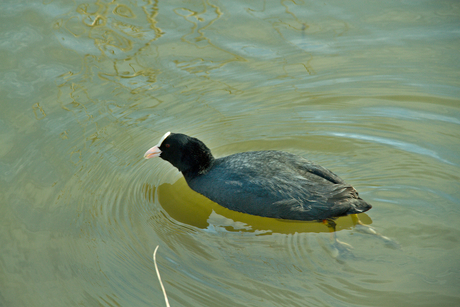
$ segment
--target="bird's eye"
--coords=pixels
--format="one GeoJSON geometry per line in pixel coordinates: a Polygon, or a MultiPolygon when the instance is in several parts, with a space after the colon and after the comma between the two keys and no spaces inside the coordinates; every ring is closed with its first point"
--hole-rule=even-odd
{"type": "Polygon", "coordinates": [[[165,147],[168,148],[170,147],[170,144],[165,144],[165,147]]]}

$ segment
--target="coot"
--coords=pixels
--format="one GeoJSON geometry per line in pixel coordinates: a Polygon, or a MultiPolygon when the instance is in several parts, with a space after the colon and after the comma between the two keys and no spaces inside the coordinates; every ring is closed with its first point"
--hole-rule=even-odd
{"type": "Polygon", "coordinates": [[[356,190],[332,172],[299,156],[290,153],[279,151],[255,151],[239,153],[217,159],[213,157],[210,150],[204,143],[197,139],[183,134],[167,132],[162,138],[158,144],[147,151],[144,156],[147,159],[154,157],[159,157],[169,162],[181,171],[190,188],[222,206],[232,210],[259,216],[283,219],[310,221],[326,221],[329,227],[335,228],[335,224],[332,220],[337,217],[361,213],[369,210],[372,206],[361,198],[356,190]]]}

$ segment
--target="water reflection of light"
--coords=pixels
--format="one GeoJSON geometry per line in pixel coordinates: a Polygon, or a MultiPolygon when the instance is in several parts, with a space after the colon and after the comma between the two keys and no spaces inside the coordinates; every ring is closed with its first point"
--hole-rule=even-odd
{"type": "Polygon", "coordinates": [[[331,132],[326,134],[335,136],[361,140],[374,142],[391,146],[402,150],[419,154],[429,156],[436,159],[440,161],[452,165],[456,165],[448,160],[442,158],[435,152],[417,145],[395,140],[375,136],[363,135],[361,134],[347,133],[331,132]]]}

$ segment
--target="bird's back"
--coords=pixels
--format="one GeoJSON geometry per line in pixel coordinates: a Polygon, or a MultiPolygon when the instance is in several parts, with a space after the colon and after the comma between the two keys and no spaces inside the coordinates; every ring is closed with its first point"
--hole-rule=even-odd
{"type": "Polygon", "coordinates": [[[361,199],[355,189],[346,183],[334,173],[301,157],[289,153],[278,151],[257,151],[240,153],[214,160],[213,166],[205,173],[195,177],[186,179],[192,189],[219,204],[229,209],[245,213],[267,217],[307,221],[327,219],[367,211],[372,206],[361,199]]]}

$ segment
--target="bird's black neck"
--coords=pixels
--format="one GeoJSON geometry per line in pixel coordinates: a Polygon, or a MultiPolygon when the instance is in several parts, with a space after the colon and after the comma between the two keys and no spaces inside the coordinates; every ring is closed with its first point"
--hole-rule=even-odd
{"type": "Polygon", "coordinates": [[[209,160],[206,164],[197,165],[196,167],[192,167],[186,170],[183,170],[181,171],[183,175],[187,181],[204,174],[207,173],[212,166],[214,162],[214,158],[211,159],[213,160],[209,160]]]}
{"type": "Polygon", "coordinates": [[[211,152],[207,147],[204,150],[189,157],[190,161],[188,169],[179,169],[182,173],[187,181],[196,177],[204,174],[208,172],[213,165],[215,160],[211,152]]]}

